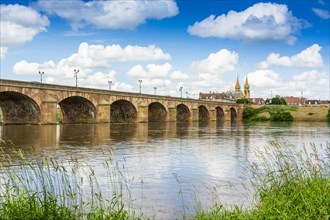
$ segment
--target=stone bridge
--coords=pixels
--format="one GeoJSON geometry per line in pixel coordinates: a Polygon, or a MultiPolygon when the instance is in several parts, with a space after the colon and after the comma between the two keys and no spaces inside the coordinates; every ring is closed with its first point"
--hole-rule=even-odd
{"type": "Polygon", "coordinates": [[[9,80],[0,80],[0,120],[2,124],[52,124],[60,122],[63,123],[119,123],[142,122],[169,121],[185,122],[196,121],[209,121],[221,120],[226,121],[241,120],[242,116],[243,106],[238,104],[226,102],[192,99],[124,92],[109,90],[104,90],[76,87],[9,80]]]}

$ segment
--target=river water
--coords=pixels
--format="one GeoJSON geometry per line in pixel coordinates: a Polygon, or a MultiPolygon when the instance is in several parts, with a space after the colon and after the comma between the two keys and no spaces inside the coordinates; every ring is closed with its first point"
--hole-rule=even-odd
{"type": "Polygon", "coordinates": [[[210,205],[215,201],[220,201],[227,204],[245,204],[250,202],[252,193],[250,189],[249,178],[246,174],[244,168],[248,162],[254,159],[253,151],[267,145],[270,140],[285,140],[297,146],[309,145],[311,142],[317,145],[324,145],[329,142],[330,130],[329,123],[316,122],[312,123],[307,122],[281,123],[256,123],[252,124],[224,122],[225,123],[210,122],[205,124],[195,123],[186,124],[166,123],[112,124],[72,125],[10,125],[0,126],[1,147],[4,153],[11,148],[23,148],[27,146],[33,146],[39,155],[55,155],[63,159],[73,157],[88,163],[95,170],[96,176],[102,190],[107,191],[109,186],[105,181],[103,161],[110,156],[122,167],[123,175],[128,179],[130,190],[130,196],[133,201],[133,207],[142,211],[146,216],[158,219],[167,219],[180,218],[184,215],[193,215],[198,201],[204,208],[210,205]]]}

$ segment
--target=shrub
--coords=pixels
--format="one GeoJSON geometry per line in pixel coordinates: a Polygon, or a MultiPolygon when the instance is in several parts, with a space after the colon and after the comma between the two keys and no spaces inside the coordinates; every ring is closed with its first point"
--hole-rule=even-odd
{"type": "Polygon", "coordinates": [[[327,118],[330,123],[330,107],[328,110],[327,117],[327,118]]]}
{"type": "Polygon", "coordinates": [[[243,111],[243,120],[248,120],[257,114],[257,111],[251,107],[245,107],[243,111]]]}
{"type": "Polygon", "coordinates": [[[285,122],[283,121],[289,122],[293,121],[293,117],[290,112],[286,111],[276,110],[275,111],[271,111],[270,114],[270,121],[276,122],[280,122],[282,121],[285,122]]]}
{"type": "Polygon", "coordinates": [[[236,102],[238,104],[250,104],[251,103],[248,99],[244,98],[240,99],[237,99],[236,102]]]}

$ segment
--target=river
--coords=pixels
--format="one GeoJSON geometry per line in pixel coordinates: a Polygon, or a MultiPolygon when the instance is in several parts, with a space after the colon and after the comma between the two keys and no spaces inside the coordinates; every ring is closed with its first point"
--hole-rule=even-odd
{"type": "Polygon", "coordinates": [[[308,145],[312,142],[318,145],[329,143],[330,131],[329,123],[322,122],[264,123],[247,124],[239,122],[235,123],[227,122],[222,123],[210,122],[205,124],[195,123],[186,124],[166,123],[108,124],[68,125],[6,125],[0,126],[1,147],[4,153],[13,147],[18,149],[33,145],[39,155],[54,155],[63,159],[74,157],[89,164],[95,170],[96,176],[102,190],[107,191],[109,186],[106,182],[103,163],[110,155],[123,169],[123,174],[129,183],[130,193],[135,208],[140,209],[146,216],[158,219],[180,218],[184,215],[193,215],[198,200],[203,207],[211,205],[216,199],[227,204],[245,204],[251,201],[252,193],[250,189],[248,178],[245,174],[244,168],[248,162],[253,160],[253,151],[267,145],[269,140],[285,140],[297,146],[308,145]]]}

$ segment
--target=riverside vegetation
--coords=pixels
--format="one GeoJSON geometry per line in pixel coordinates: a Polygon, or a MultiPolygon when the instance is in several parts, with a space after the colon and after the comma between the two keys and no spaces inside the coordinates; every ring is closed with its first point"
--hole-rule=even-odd
{"type": "Polygon", "coordinates": [[[252,107],[253,106],[249,105],[244,108],[243,115],[243,120],[252,122],[253,121],[289,121],[287,122],[296,121],[330,121],[330,108],[322,107],[309,107],[305,106],[301,107],[296,106],[278,105],[279,106],[273,105],[265,105],[261,107],[256,108],[256,106],[252,107]]]}
{"type": "MultiPolygon", "coordinates": [[[[107,174],[108,186],[111,190],[109,198],[102,194],[94,171],[92,167],[73,158],[68,161],[64,162],[57,158],[48,156],[42,157],[37,157],[35,151],[32,149],[28,151],[14,150],[10,153],[1,151],[0,178],[0,219],[28,219],[144,219],[148,218],[136,209],[130,196],[129,180],[111,156],[104,163],[104,168],[107,174]]],[[[182,216],[183,219],[330,219],[330,146],[329,142],[324,146],[317,147],[313,144],[298,151],[292,146],[284,141],[271,141],[268,147],[255,152],[256,159],[250,162],[246,173],[251,177],[252,185],[256,193],[255,198],[251,206],[244,208],[239,206],[227,207],[218,202],[213,208],[206,210],[196,209],[195,216],[182,216]]],[[[105,152],[108,157],[113,152],[105,152]]]]}

